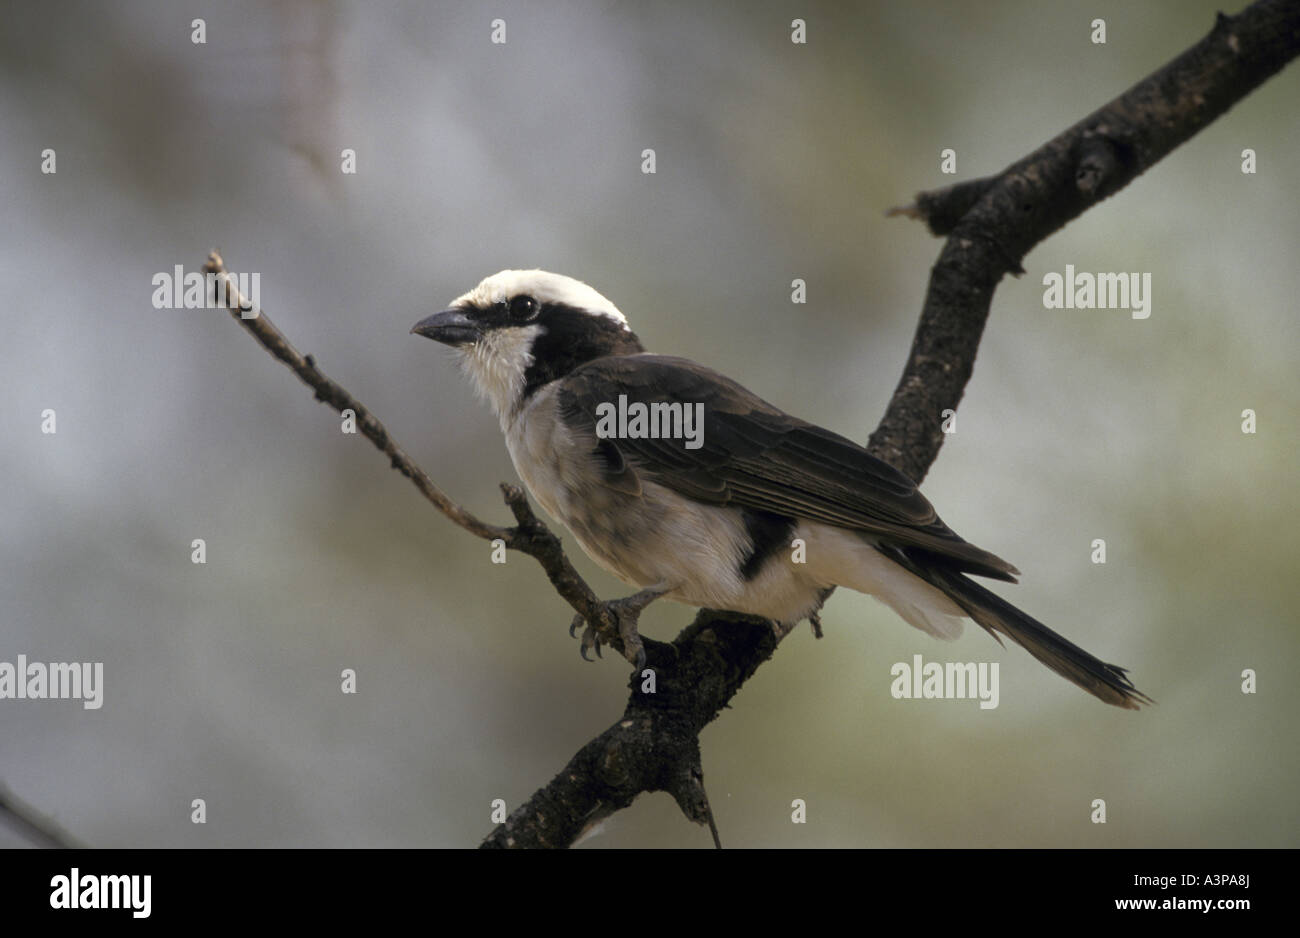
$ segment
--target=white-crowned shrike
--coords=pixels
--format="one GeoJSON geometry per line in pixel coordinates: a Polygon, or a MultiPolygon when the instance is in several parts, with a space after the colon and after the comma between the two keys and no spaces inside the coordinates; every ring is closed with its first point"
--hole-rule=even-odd
{"type": "MultiPolygon", "coordinates": [[[[1109,704],[1132,709],[1150,700],[1135,688],[1121,668],[1100,661],[969,578],[971,574],[1015,583],[1017,569],[961,538],[945,525],[911,479],[843,436],[779,411],[736,382],[691,360],[647,353],[616,306],[580,280],[538,270],[506,270],[491,276],[411,330],[457,349],[461,365],[498,416],[514,466],[534,499],[570,531],[592,560],[642,591],[628,601],[625,646],[639,648],[634,615],[659,595],[687,604],[767,617],[784,630],[815,614],[832,588],[841,586],[872,595],[890,606],[908,623],[940,639],[955,639],[967,618],[1018,643],[1047,666],[1109,704]]],[[[583,650],[595,639],[589,628],[583,650]]]]}

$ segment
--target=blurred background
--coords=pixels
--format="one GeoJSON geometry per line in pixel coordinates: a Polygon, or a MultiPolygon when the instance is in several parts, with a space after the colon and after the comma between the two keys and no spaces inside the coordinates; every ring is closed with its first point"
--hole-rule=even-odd
{"type": "MultiPolygon", "coordinates": [[[[451,496],[488,521],[507,523],[497,482],[516,479],[494,417],[475,400],[445,350],[407,330],[499,268],[540,266],[586,280],[622,308],[649,349],[698,357],[790,411],[865,442],[898,381],[939,244],[917,223],[883,217],[918,191],[1001,170],[1206,35],[1218,3],[785,3],[228,3],[206,9],[206,44],[192,43],[194,8],[159,2],[8,4],[0,37],[0,274],[6,290],[0,351],[0,660],[103,661],[105,702],[0,700],[0,782],[83,844],[98,846],[475,846],[489,831],[493,798],[515,808],[623,711],[628,668],[615,657],[587,665],[566,632],[571,613],[527,556],[492,565],[489,546],[452,525],[222,311],[153,309],[151,278],[221,248],[231,271],[260,272],[262,306],[294,343],[366,404],[451,496]],[[957,176],[938,172],[943,148],[957,150],[957,176]],[[792,279],[807,281],[807,305],[790,304],[792,279]],[[342,669],[356,669],[358,694],[340,693],[342,669]],[[207,824],[190,823],[192,799],[207,801],[207,824]],[[207,564],[191,564],[192,539],[206,539],[207,564]],[[793,18],[807,20],[807,44],[791,43],[793,18]],[[1107,43],[1090,42],[1092,19],[1106,19],[1107,43]],[[39,431],[44,409],[57,411],[57,435],[39,431]],[[356,174],[339,172],[343,149],[356,150],[356,174]],[[56,151],[57,173],[41,173],[42,150],[56,151]],[[657,173],[641,173],[643,149],[655,149],[657,173]],[[506,21],[506,44],[490,42],[494,18],[506,21]]],[[[1122,664],[1158,705],[1136,714],[1107,707],[975,627],[949,646],[912,629],[871,598],[839,592],[827,607],[823,641],[801,627],[703,735],[706,779],[726,846],[1014,847],[1296,846],[1299,496],[1295,463],[1300,128],[1293,66],[1119,194],[1042,244],[998,291],[972,383],[924,490],[953,529],[1020,566],[1023,584],[998,591],[1100,657],[1122,664]],[[929,661],[1000,661],[1001,703],[893,700],[889,667],[920,653],[929,661]],[[1151,272],[1153,313],[1043,309],[1043,274],[1081,270],[1151,272]],[[1258,174],[1241,174],[1242,149],[1258,152],[1258,174]],[[1258,695],[1240,692],[1245,668],[1258,670],[1258,695]],[[1258,412],[1258,434],[1240,432],[1243,409],[1258,412]],[[794,798],[807,801],[807,824],[790,823],[794,798]],[[1093,539],[1106,539],[1107,564],[1090,562],[1093,539]],[[1089,821],[1099,797],[1109,822],[1089,821]]],[[[645,795],[584,846],[711,846],[665,794],[645,795]]],[[[664,602],[641,621],[647,634],[669,640],[694,611],[664,602]]],[[[566,541],[579,568],[606,597],[629,593],[566,541]]],[[[0,822],[0,845],[27,842],[0,822]]]]}

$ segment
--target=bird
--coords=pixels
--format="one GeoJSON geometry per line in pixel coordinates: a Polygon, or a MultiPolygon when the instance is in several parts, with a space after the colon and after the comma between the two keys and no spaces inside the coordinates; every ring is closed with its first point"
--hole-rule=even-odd
{"type": "MultiPolygon", "coordinates": [[[[410,331],[449,346],[477,394],[496,412],[514,468],[533,499],[571,533],[591,560],[640,592],[612,603],[628,660],[646,661],[635,623],[642,609],[659,598],[770,619],[781,636],[808,618],[819,635],[821,606],[837,586],[871,595],[895,611],[905,622],[939,639],[954,640],[971,619],[999,641],[1008,637],[1049,668],[1108,704],[1132,710],[1153,701],[1134,686],[1124,668],[1101,661],[978,583],[971,576],[1015,583],[1020,572],[1011,564],[963,539],[946,525],[912,479],[852,440],[772,406],[736,381],[688,358],[649,353],[615,304],[583,281],[548,271],[506,269],[487,277],[444,309],[418,321],[410,331]]],[[[589,622],[582,641],[583,656],[601,641],[589,622]]]]}

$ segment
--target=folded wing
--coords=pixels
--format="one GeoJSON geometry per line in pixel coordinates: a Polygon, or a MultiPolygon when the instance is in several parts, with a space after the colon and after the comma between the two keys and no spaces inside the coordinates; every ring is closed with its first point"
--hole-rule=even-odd
{"type": "Polygon", "coordinates": [[[851,440],[784,413],[721,374],[682,358],[646,354],[598,359],[570,372],[558,390],[564,419],[575,427],[595,428],[599,404],[617,405],[619,394],[629,403],[703,405],[702,446],[688,449],[685,439],[613,438],[601,441],[597,449],[610,485],[626,492],[639,490],[640,481],[649,480],[691,498],[714,504],[729,504],[859,531],[880,541],[938,555],[951,562],[952,569],[1014,582],[1017,571],[1012,565],[960,538],[939,519],[934,509],[910,479],[851,440]]]}

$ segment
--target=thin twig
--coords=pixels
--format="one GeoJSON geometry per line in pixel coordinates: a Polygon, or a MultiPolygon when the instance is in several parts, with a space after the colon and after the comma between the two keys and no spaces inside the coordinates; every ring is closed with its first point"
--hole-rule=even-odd
{"type": "Polygon", "coordinates": [[[82,846],[59,827],[52,819],[37,812],[11,793],[6,786],[0,783],[0,818],[7,818],[10,825],[21,835],[39,847],[50,848],[76,848],[82,846]]]}
{"type": "Polygon", "coordinates": [[[605,642],[622,651],[616,620],[578,573],[562,549],[560,540],[534,515],[521,488],[503,484],[503,497],[518,523],[515,527],[502,527],[485,523],[450,499],[394,439],[384,426],[360,401],[322,372],[311,355],[302,355],[261,309],[254,309],[230,275],[220,254],[213,250],[204,265],[204,271],[220,280],[225,292],[213,291],[223,297],[231,314],[256,340],[314,390],[316,399],[326,403],[340,414],[352,410],[362,434],[390,459],[391,466],[412,481],[419,491],[443,514],[466,531],[489,541],[501,539],[509,549],[518,550],[537,559],[558,592],[577,612],[596,625],[605,642]]]}

